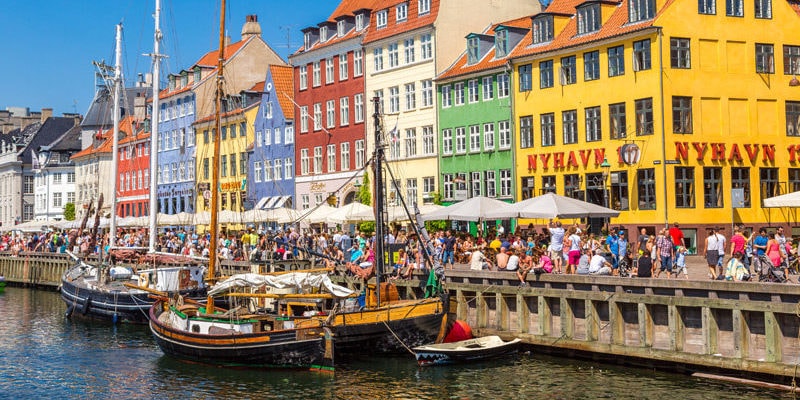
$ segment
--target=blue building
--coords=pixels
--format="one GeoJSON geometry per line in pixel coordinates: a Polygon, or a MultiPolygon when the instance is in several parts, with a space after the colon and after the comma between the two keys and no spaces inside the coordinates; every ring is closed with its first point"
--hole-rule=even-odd
{"type": "Polygon", "coordinates": [[[294,208],[295,200],[295,167],[292,162],[295,158],[294,137],[294,122],[293,83],[292,68],[287,66],[270,65],[267,72],[258,113],[255,119],[255,141],[248,147],[250,166],[248,174],[248,198],[253,200],[254,209],[270,209],[282,207],[294,208]]]}
{"type": "Polygon", "coordinates": [[[196,105],[195,96],[192,90],[195,78],[200,74],[183,71],[179,74],[173,74],[169,76],[169,87],[160,92],[160,110],[158,118],[158,171],[157,180],[158,212],[168,214],[176,214],[182,212],[193,213],[195,204],[195,136],[193,125],[196,118],[196,105]]]}

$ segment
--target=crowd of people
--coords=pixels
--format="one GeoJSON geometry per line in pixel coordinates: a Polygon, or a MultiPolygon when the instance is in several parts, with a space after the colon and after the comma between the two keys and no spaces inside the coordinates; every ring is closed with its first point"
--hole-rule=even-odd
{"type": "MultiPolygon", "coordinates": [[[[611,227],[606,235],[602,236],[584,230],[577,224],[565,226],[559,221],[552,221],[538,232],[530,227],[506,234],[501,227],[487,235],[476,235],[448,230],[435,232],[428,243],[423,243],[415,233],[399,229],[387,235],[386,242],[395,257],[390,264],[393,277],[409,279],[415,270],[425,268],[425,249],[447,269],[466,264],[473,270],[514,271],[523,286],[528,274],[565,274],[684,278],[688,279],[686,240],[678,222],[651,235],[643,227],[634,240],[622,229],[611,227]]],[[[375,263],[374,235],[363,232],[349,233],[341,230],[323,233],[301,232],[295,229],[267,231],[250,228],[242,231],[220,233],[217,248],[221,259],[257,262],[276,259],[317,258],[331,265],[349,264],[367,268],[375,263]]],[[[751,234],[738,225],[730,238],[725,237],[724,228],[709,228],[703,244],[697,248],[708,263],[708,278],[740,281],[781,272],[786,279],[796,262],[796,250],[782,228],[778,227],[773,235],[768,235],[765,227],[751,234]]],[[[82,232],[49,232],[0,236],[0,251],[8,251],[15,256],[24,251],[89,254],[109,251],[109,234],[94,236],[86,229],[82,232]]],[[[168,253],[205,257],[209,256],[210,235],[183,229],[168,229],[159,235],[155,250],[168,253]]],[[[147,229],[119,229],[114,246],[129,248],[143,248],[148,246],[147,229]]]]}

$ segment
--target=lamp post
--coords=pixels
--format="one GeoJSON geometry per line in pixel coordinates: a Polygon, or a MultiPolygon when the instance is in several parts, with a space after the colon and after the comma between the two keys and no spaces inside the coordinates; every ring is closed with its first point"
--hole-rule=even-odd
{"type": "Polygon", "coordinates": [[[606,207],[611,208],[609,202],[608,184],[607,182],[609,175],[609,171],[611,166],[608,162],[606,157],[600,165],[602,169],[602,178],[603,186],[604,200],[604,204],[606,207]]]}
{"type": "Polygon", "coordinates": [[[45,182],[46,189],[45,198],[44,211],[46,220],[49,219],[50,208],[49,201],[49,191],[50,181],[46,169],[49,162],[50,152],[42,149],[38,155],[38,160],[40,167],[40,173],[45,182]]]}

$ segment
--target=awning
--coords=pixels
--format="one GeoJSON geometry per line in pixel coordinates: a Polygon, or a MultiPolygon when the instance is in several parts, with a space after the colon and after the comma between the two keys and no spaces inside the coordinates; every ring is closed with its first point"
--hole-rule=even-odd
{"type": "Polygon", "coordinates": [[[288,195],[284,196],[269,196],[261,198],[256,205],[255,209],[259,209],[266,210],[278,208],[283,207],[290,198],[291,200],[291,196],[288,195]]]}

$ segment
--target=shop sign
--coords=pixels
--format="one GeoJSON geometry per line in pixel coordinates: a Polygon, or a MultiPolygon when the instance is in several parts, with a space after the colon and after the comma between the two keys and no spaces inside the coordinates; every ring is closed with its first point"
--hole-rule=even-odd
{"type": "Polygon", "coordinates": [[[322,192],[326,191],[326,187],[325,183],[315,182],[310,184],[310,191],[313,192],[322,192]]]}
{"type": "Polygon", "coordinates": [[[631,144],[626,144],[621,147],[619,152],[622,160],[626,165],[634,165],[639,163],[641,156],[641,151],[638,145],[634,143],[629,143],[631,144]]]}
{"type": "Polygon", "coordinates": [[[564,152],[559,152],[536,154],[528,154],[528,170],[535,171],[540,167],[545,170],[550,168],[561,169],[572,167],[577,168],[581,166],[588,167],[591,161],[597,168],[602,163],[605,157],[605,148],[599,148],[597,149],[592,149],[564,152]]]}
{"type": "MultiPolygon", "coordinates": [[[[729,145],[725,143],[691,142],[675,142],[675,159],[688,162],[689,158],[690,150],[693,150],[695,157],[697,161],[704,161],[710,155],[710,161],[714,161],[743,162],[745,157],[753,164],[757,161],[760,153],[762,162],[774,162],[775,158],[775,144],[743,144],[733,143],[729,145]]],[[[795,153],[790,149],[790,157],[793,157],[795,153]]],[[[794,157],[790,160],[794,162],[794,157]]]]}

